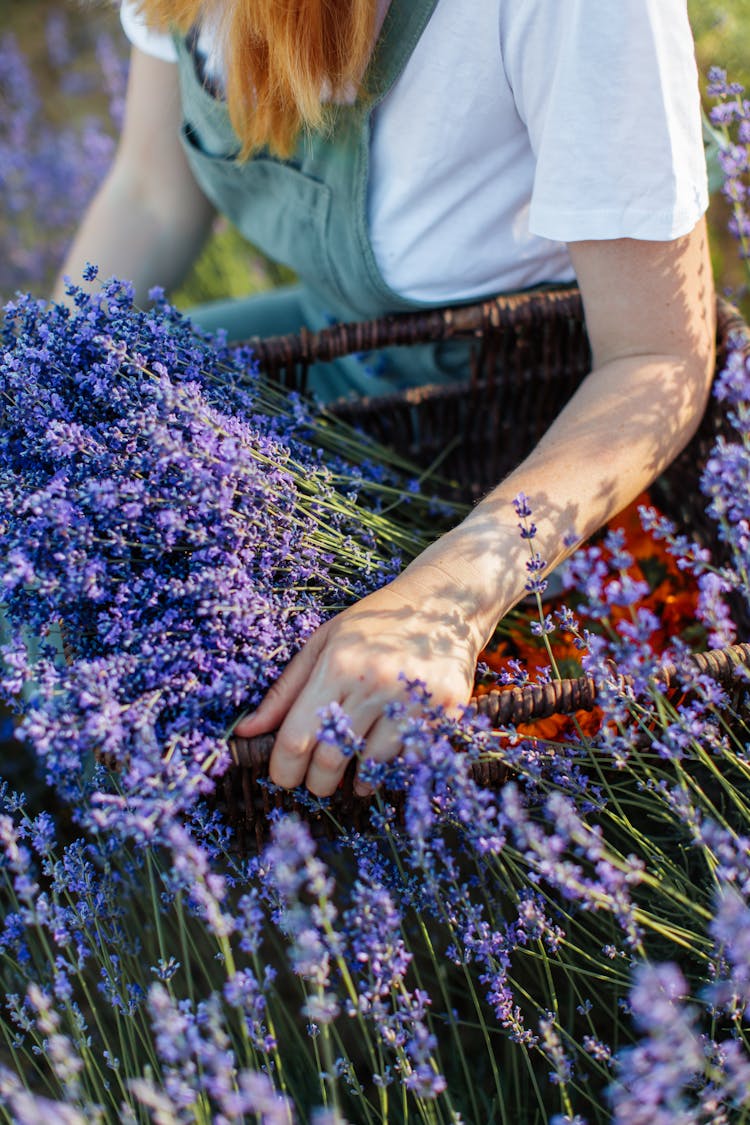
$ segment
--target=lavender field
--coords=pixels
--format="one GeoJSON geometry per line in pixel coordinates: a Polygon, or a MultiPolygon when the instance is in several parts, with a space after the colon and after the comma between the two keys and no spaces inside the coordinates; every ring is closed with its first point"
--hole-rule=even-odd
{"type": "MultiPolygon", "coordinates": [[[[148,311],[134,307],[127,281],[69,288],[70,309],[44,301],[75,223],[111,158],[127,68],[113,9],[0,0],[0,290],[5,304],[0,355],[0,599],[4,630],[0,689],[22,767],[0,773],[0,1121],[12,1123],[308,1123],[319,1125],[748,1125],[750,1121],[750,745],[747,650],[750,584],[750,333],[736,329],[723,350],[714,398],[728,425],[703,466],[701,488],[711,530],[700,542],[644,501],[637,531],[614,527],[571,558],[564,599],[542,604],[532,513],[520,495],[514,515],[528,551],[529,612],[502,625],[477,673],[478,693],[587,674],[596,687],[597,712],[494,729],[473,707],[456,718],[432,706],[419,681],[404,684],[397,762],[363,766],[378,789],[354,829],[338,797],[321,801],[302,791],[291,814],[267,781],[233,773],[225,732],[239,709],[256,704],[300,645],[330,614],[384,583],[457,513],[433,497],[433,483],[256,374],[252,355],[196,333],[176,305],[274,282],[274,270],[223,228],[174,306],[157,292],[148,311]],[[249,821],[250,781],[264,813],[265,841],[249,821]],[[718,649],[723,679],[695,654],[718,649]]],[[[717,285],[746,307],[750,234],[750,105],[741,88],[750,4],[696,3],[695,24],[717,154],[713,220],[717,285]]],[[[323,740],[356,760],[362,745],[339,707],[312,717],[323,740]]]]}

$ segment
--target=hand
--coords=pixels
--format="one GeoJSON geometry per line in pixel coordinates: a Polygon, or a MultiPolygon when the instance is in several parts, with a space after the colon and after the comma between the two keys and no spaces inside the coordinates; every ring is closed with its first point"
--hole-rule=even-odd
{"type": "MultiPolygon", "coordinates": [[[[458,591],[446,590],[445,574],[440,574],[441,593],[435,590],[434,576],[424,571],[416,577],[408,572],[328,621],[312,635],[253,714],[240,720],[234,733],[245,739],[278,728],[269,769],[270,780],[287,789],[305,783],[312,793],[322,797],[334,793],[347,766],[347,758],[333,745],[317,742],[318,712],[333,701],[338,702],[350,721],[354,734],[366,742],[363,757],[386,762],[398,754],[397,725],[384,714],[388,702],[405,702],[404,678],[422,680],[431,694],[431,703],[452,710],[469,701],[481,642],[460,607],[458,591]]],[[[362,796],[370,792],[370,787],[356,780],[355,791],[362,796]]]]}

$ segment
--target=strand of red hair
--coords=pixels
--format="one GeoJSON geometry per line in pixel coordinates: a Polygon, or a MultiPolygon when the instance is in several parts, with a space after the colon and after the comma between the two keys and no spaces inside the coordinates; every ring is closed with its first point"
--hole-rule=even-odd
{"type": "Polygon", "coordinates": [[[184,34],[204,17],[216,21],[225,46],[226,94],[231,121],[241,143],[241,155],[245,158],[264,146],[283,158],[292,154],[301,130],[317,131],[329,127],[332,113],[331,104],[351,90],[362,91],[362,80],[371,54],[375,32],[376,0],[141,0],[140,8],[150,26],[176,29],[184,34]]]}

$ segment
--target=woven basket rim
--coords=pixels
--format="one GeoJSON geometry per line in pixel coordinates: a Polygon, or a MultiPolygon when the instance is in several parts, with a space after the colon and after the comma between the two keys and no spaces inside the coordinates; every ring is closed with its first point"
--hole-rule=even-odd
{"type": "MultiPolygon", "coordinates": [[[[454,339],[479,339],[486,333],[500,333],[520,325],[570,319],[583,321],[583,302],[578,285],[565,285],[501,294],[471,303],[447,305],[421,310],[391,314],[367,320],[337,323],[314,332],[302,327],[298,332],[266,337],[249,337],[238,343],[252,349],[261,371],[274,371],[281,367],[296,365],[308,366],[313,363],[392,346],[403,346],[454,339]]],[[[750,347],[750,330],[739,309],[723,296],[716,295],[717,334],[722,340],[734,333],[743,335],[750,347]]],[[[437,392],[442,388],[428,385],[412,389],[424,393],[437,392]]],[[[351,399],[343,398],[328,407],[333,410],[337,404],[349,404],[351,399]]]]}
{"type": "MultiPolygon", "coordinates": [[[[530,723],[556,715],[570,715],[578,711],[592,711],[597,705],[597,684],[594,677],[584,675],[577,677],[556,679],[541,683],[495,687],[484,693],[472,696],[468,706],[488,719],[492,727],[497,729],[530,723]]],[[[685,672],[708,676],[720,683],[728,684],[735,680],[740,668],[750,669],[750,643],[740,643],[689,655],[682,666],[669,662],[663,665],[653,682],[665,690],[678,686],[685,672]]],[[[273,745],[274,736],[272,732],[249,739],[230,739],[230,748],[235,765],[245,768],[257,768],[268,762],[273,745]]],[[[622,675],[619,679],[623,690],[633,689],[633,678],[622,675]]]]}

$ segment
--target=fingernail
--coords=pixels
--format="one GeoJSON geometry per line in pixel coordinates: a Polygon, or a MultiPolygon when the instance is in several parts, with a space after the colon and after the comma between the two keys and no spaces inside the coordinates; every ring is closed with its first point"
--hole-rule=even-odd
{"type": "Polygon", "coordinates": [[[373,787],[371,785],[357,781],[355,781],[353,788],[355,795],[362,797],[369,797],[373,795],[374,791],[373,787]]]}

